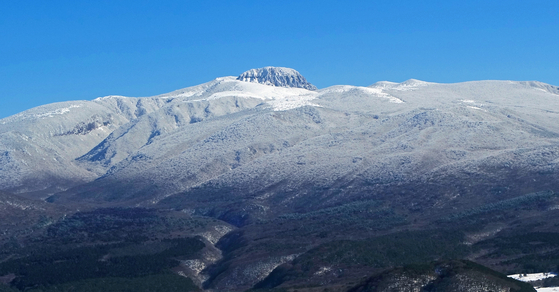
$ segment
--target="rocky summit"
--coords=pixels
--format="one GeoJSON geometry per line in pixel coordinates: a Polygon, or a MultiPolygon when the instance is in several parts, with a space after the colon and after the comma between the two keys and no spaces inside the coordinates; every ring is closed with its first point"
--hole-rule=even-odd
{"type": "Polygon", "coordinates": [[[280,87],[304,88],[310,90],[317,90],[317,87],[308,82],[299,72],[291,68],[277,67],[266,67],[262,68],[249,70],[241,74],[237,79],[241,81],[252,82],[280,87]]]}

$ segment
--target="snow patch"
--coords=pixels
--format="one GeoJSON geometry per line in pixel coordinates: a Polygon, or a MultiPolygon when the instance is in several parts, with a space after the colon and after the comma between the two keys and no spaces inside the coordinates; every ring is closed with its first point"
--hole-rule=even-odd
{"type": "Polygon", "coordinates": [[[193,259],[195,260],[185,260],[181,262],[183,265],[187,267],[193,271],[197,274],[200,274],[207,266],[204,262],[198,259],[193,259]]]}
{"type": "Polygon", "coordinates": [[[467,106],[467,108],[471,108],[472,109],[486,111],[478,107],[474,106],[467,106]]]}
{"type": "Polygon", "coordinates": [[[394,103],[405,103],[400,99],[384,92],[383,91],[382,89],[378,88],[373,88],[363,87],[358,88],[372,95],[376,95],[376,96],[388,99],[389,102],[394,103]]]}
{"type": "Polygon", "coordinates": [[[412,91],[418,89],[418,88],[427,86],[434,83],[432,83],[414,79],[410,79],[408,80],[403,82],[391,88],[392,89],[402,91],[412,91]]]}
{"type": "Polygon", "coordinates": [[[193,101],[215,100],[228,97],[247,98],[253,98],[263,100],[272,107],[275,111],[286,110],[308,105],[313,106],[319,106],[308,101],[315,99],[317,95],[315,92],[299,88],[291,88],[267,86],[262,84],[238,81],[228,78],[220,81],[220,91],[214,92],[210,95],[206,97],[207,92],[201,92],[190,95],[202,97],[193,101]]]}
{"type": "Polygon", "coordinates": [[[534,273],[530,274],[516,274],[508,275],[509,278],[512,278],[521,281],[526,282],[530,282],[542,280],[549,278],[552,278],[557,276],[557,274],[553,273],[534,273]]]}
{"type": "Polygon", "coordinates": [[[304,106],[311,106],[320,107],[319,105],[309,102],[317,97],[308,95],[306,96],[295,96],[272,100],[267,102],[273,109],[275,111],[281,111],[288,110],[304,106]]]}
{"type": "Polygon", "coordinates": [[[319,276],[320,276],[332,270],[332,267],[320,267],[320,268],[316,273],[315,271],[314,275],[319,276]]]}
{"type": "Polygon", "coordinates": [[[471,100],[468,99],[464,100],[458,100],[461,102],[465,104],[467,104],[466,107],[471,109],[484,111],[487,112],[486,110],[482,109],[482,108],[484,105],[480,103],[476,103],[476,101],[475,100],[471,100]]]}
{"type": "Polygon", "coordinates": [[[368,95],[379,97],[386,99],[392,103],[404,103],[404,101],[385,92],[384,92],[382,88],[376,87],[362,87],[346,85],[341,85],[339,86],[333,86],[326,89],[320,91],[321,95],[330,94],[338,94],[342,93],[360,91],[368,95]]]}
{"type": "Polygon", "coordinates": [[[213,100],[220,99],[224,97],[230,97],[232,96],[246,98],[255,98],[264,100],[267,98],[266,97],[256,94],[251,93],[247,93],[240,91],[227,91],[225,92],[218,92],[213,94],[206,99],[209,100],[213,100]]]}
{"type": "Polygon", "coordinates": [[[536,291],[539,292],[559,292],[559,287],[547,287],[543,288],[536,288],[536,291]]]}
{"type": "Polygon", "coordinates": [[[398,83],[387,81],[380,81],[375,83],[372,85],[368,87],[373,88],[379,88],[383,89],[392,88],[398,85],[398,83]]]}
{"type": "Polygon", "coordinates": [[[225,225],[217,225],[213,227],[213,230],[211,230],[198,234],[204,238],[212,244],[215,245],[224,235],[233,230],[234,229],[230,227],[225,225]]]}
{"type": "Polygon", "coordinates": [[[79,108],[82,106],[80,105],[72,105],[70,106],[65,108],[57,109],[53,111],[41,114],[38,114],[33,117],[39,118],[52,117],[53,117],[56,115],[62,115],[68,113],[73,108],[79,108]]]}

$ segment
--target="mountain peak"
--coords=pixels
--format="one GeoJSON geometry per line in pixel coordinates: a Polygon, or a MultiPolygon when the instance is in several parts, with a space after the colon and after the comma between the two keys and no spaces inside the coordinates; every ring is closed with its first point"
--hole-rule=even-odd
{"type": "Polygon", "coordinates": [[[283,87],[302,88],[310,90],[316,90],[317,88],[306,80],[299,72],[291,68],[277,67],[262,67],[264,68],[252,69],[241,74],[237,79],[241,81],[258,83],[272,86],[283,87]]]}

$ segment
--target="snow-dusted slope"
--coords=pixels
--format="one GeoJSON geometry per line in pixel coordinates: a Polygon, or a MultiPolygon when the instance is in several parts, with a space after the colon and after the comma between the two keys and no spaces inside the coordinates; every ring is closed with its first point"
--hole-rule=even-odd
{"type": "Polygon", "coordinates": [[[78,160],[88,169],[95,170],[100,174],[143,147],[151,143],[157,137],[181,129],[187,129],[187,126],[214,118],[252,109],[277,111],[300,107],[306,105],[313,105],[312,100],[316,98],[316,93],[304,89],[275,87],[259,84],[238,81],[231,77],[224,77],[202,85],[177,91],[156,97],[166,100],[166,104],[157,110],[136,119],[116,130],[104,141],[78,160]]]}
{"type": "Polygon", "coordinates": [[[143,98],[134,98],[118,96],[108,96],[89,101],[77,101],[51,104],[35,108],[7,118],[0,120],[0,177],[1,189],[20,193],[39,192],[39,196],[51,194],[74,185],[90,181],[103,174],[112,166],[149,143],[156,137],[175,130],[183,126],[212,118],[258,107],[275,110],[284,110],[310,104],[315,97],[314,92],[299,88],[274,87],[256,83],[237,81],[235,77],[223,77],[204,84],[153,97],[143,98]]]}
{"type": "Polygon", "coordinates": [[[441,85],[412,79],[402,83],[379,82],[368,87],[336,86],[314,91],[296,87],[271,86],[247,76],[260,76],[257,70],[238,77],[223,77],[204,84],[149,98],[131,98],[115,96],[43,106],[0,121],[0,180],[3,189],[22,193],[42,190],[45,194],[91,181],[54,198],[75,199],[86,198],[128,200],[143,204],[172,204],[189,201],[183,196],[202,189],[225,190],[232,195],[258,196],[253,203],[265,206],[269,204],[294,205],[307,200],[303,194],[318,189],[330,189],[364,182],[368,184],[403,182],[428,178],[436,173],[452,173],[465,170],[476,172],[480,165],[490,164],[544,171],[555,170],[559,162],[559,91],[557,87],[537,82],[483,81],[441,85]]]}
{"type": "Polygon", "coordinates": [[[134,98],[115,96],[110,96],[89,101],[76,101],[51,104],[31,109],[10,117],[0,120],[0,177],[1,189],[22,193],[39,191],[42,195],[52,193],[76,184],[82,183],[95,179],[97,175],[75,164],[75,159],[85,154],[101,142],[116,129],[141,116],[151,112],[165,104],[165,99],[157,98],[134,98]]]}
{"type": "MultiPolygon", "coordinates": [[[[224,201],[248,200],[247,204],[266,209],[271,206],[293,208],[315,204],[334,204],[348,192],[357,192],[366,186],[394,184],[425,180],[446,174],[473,173],[489,178],[497,173],[482,171],[481,167],[501,167],[538,173],[553,172],[559,167],[559,98],[556,87],[539,83],[498,81],[484,81],[453,84],[438,84],[411,80],[400,84],[378,83],[370,87],[336,86],[312,92],[300,89],[278,88],[227,79],[223,79],[206,92],[186,97],[186,104],[214,104],[227,108],[224,104],[258,101],[236,109],[216,114],[211,110],[194,123],[185,123],[166,131],[139,147],[127,149],[121,159],[107,163],[112,167],[100,180],[55,197],[94,200],[109,197],[113,200],[128,200],[145,205],[162,204],[173,207],[209,202],[214,205],[224,201]],[[316,190],[337,190],[340,194],[308,204],[316,190]],[[298,101],[296,105],[286,106],[288,99],[298,101]],[[285,107],[273,107],[276,102],[285,107]]],[[[140,136],[124,134],[118,139],[106,139],[106,148],[119,152],[118,140],[140,136]]],[[[147,129],[153,128],[140,126],[142,118],[127,125],[147,129]]],[[[149,116],[165,117],[163,108],[149,116]]],[[[157,121],[154,125],[167,125],[157,121]]]]}

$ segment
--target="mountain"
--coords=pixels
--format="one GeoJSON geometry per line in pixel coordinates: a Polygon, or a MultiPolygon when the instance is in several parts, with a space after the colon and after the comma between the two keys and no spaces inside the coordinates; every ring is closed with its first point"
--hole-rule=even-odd
{"type": "MultiPolygon", "coordinates": [[[[236,79],[232,77],[219,78],[205,84],[150,98],[130,98],[117,96],[47,105],[0,120],[1,182],[4,190],[23,194],[37,192],[43,197],[102,177],[101,181],[129,180],[146,176],[154,179],[146,185],[164,185],[159,195],[165,197],[217,179],[216,184],[251,185],[256,193],[290,176],[294,188],[309,181],[324,180],[325,188],[334,181],[351,173],[354,178],[381,180],[405,180],[416,179],[432,170],[479,163],[484,159],[501,157],[514,150],[552,149],[559,130],[554,122],[558,88],[535,82],[516,82],[486,81],[455,84],[437,84],[411,80],[399,84],[380,82],[369,87],[337,86],[311,92],[297,87],[275,87],[240,80],[255,80],[248,76],[264,76],[263,83],[269,83],[271,76],[300,76],[294,69],[266,67],[247,71],[236,79]],[[276,177],[253,181],[247,173],[263,175],[271,166],[275,169],[276,177]],[[187,169],[180,164],[194,165],[205,170],[187,169]],[[396,170],[389,165],[400,165],[396,170]]],[[[141,183],[126,192],[142,192],[145,187],[141,183]]]]}
{"type": "MultiPolygon", "coordinates": [[[[440,184],[447,177],[464,177],[459,182],[467,182],[476,176],[497,188],[509,183],[510,176],[523,170],[524,175],[553,173],[557,170],[559,126],[555,123],[559,101],[553,88],[537,83],[485,81],[456,84],[433,84],[413,80],[389,87],[376,85],[370,87],[336,86],[316,91],[291,88],[280,88],[228,79],[223,79],[188,100],[177,98],[155,111],[140,117],[119,128],[74,163],[102,175],[96,181],[59,194],[51,199],[90,200],[97,202],[109,200],[150,206],[156,204],[178,208],[206,198],[208,193],[227,193],[228,199],[238,203],[296,210],[300,208],[319,208],[338,204],[364,192],[382,193],[384,188],[392,188],[419,181],[428,182],[438,180],[440,184]],[[307,202],[318,189],[322,200],[307,202]],[[488,170],[498,166],[498,171],[488,170]]],[[[445,190],[459,201],[460,187],[445,190]]],[[[213,200],[210,207],[215,209],[217,203],[213,200]]],[[[211,208],[201,203],[200,209],[211,208]]],[[[511,195],[517,191],[508,187],[511,195]]]]}
{"type": "MultiPolygon", "coordinates": [[[[313,285],[350,289],[347,285],[386,268],[447,258],[471,258],[498,270],[518,272],[554,268],[551,259],[559,258],[559,240],[554,233],[559,203],[559,87],[538,82],[486,81],[440,84],[411,79],[402,83],[378,82],[368,87],[341,85],[317,89],[293,69],[268,67],[250,70],[237,77],[223,77],[198,85],[151,97],[108,96],[88,101],[75,101],[45,105],[0,120],[0,191],[6,192],[4,202],[20,201],[37,209],[6,207],[11,211],[5,229],[27,214],[34,214],[17,229],[46,232],[50,241],[67,243],[70,249],[85,243],[71,236],[94,238],[82,226],[101,220],[107,229],[94,236],[98,241],[121,238],[115,226],[127,223],[134,231],[133,249],[142,255],[143,247],[168,236],[201,236],[210,253],[195,259],[184,259],[180,269],[202,287],[216,291],[240,291],[250,289],[273,273],[287,271],[279,286],[296,287],[312,280],[313,285]],[[512,256],[510,245],[525,244],[512,256]],[[57,224],[40,229],[42,220],[57,224]],[[371,246],[386,253],[371,253],[371,246]],[[193,229],[180,229],[186,221],[193,229]],[[411,239],[420,249],[406,243],[411,239]],[[71,234],[59,239],[55,234],[71,234]],[[400,254],[419,256],[399,258],[400,254]]],[[[34,246],[26,238],[19,241],[20,246],[34,246]]],[[[21,252],[12,246],[9,253],[21,252]]]]}

